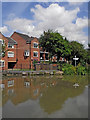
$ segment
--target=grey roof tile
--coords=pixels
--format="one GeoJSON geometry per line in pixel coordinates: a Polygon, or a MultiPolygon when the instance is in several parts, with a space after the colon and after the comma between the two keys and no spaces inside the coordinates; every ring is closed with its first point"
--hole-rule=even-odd
{"type": "Polygon", "coordinates": [[[13,39],[9,37],[5,37],[8,39],[8,43],[13,44],[14,45],[18,43],[13,39]]]}
{"type": "Polygon", "coordinates": [[[28,35],[16,32],[17,34],[21,36],[25,41],[26,39],[26,43],[30,43],[35,37],[29,37],[28,35]]]}

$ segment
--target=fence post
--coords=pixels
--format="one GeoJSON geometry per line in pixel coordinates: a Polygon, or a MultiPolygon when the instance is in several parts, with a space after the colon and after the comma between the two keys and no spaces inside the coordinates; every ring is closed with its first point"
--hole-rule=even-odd
{"type": "Polygon", "coordinates": [[[22,68],[22,63],[21,65],[21,70],[22,68]]]}
{"type": "Polygon", "coordinates": [[[29,66],[29,69],[31,69],[31,63],[29,66]]]}

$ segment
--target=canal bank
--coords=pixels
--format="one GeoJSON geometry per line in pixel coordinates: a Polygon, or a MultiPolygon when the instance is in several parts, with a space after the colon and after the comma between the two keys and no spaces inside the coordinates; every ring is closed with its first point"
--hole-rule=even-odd
{"type": "Polygon", "coordinates": [[[23,71],[13,70],[10,70],[6,71],[2,71],[2,75],[5,76],[19,76],[17,75],[22,76],[26,76],[31,75],[29,76],[38,75],[63,75],[63,71],[55,70],[46,70],[32,71],[23,71]]]}

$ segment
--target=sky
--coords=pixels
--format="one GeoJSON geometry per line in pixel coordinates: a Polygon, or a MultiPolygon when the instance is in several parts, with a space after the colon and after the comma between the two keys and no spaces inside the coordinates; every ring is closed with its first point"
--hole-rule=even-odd
{"type": "Polygon", "coordinates": [[[10,2],[6,1],[8,2],[2,2],[2,26],[0,26],[0,31],[6,36],[10,36],[15,31],[29,35],[29,36],[40,37],[41,34],[43,34],[43,31],[47,31],[48,29],[52,29],[53,31],[57,31],[62,35],[68,39],[70,41],[77,41],[81,43],[87,48],[88,44],[88,2],[10,2]]]}

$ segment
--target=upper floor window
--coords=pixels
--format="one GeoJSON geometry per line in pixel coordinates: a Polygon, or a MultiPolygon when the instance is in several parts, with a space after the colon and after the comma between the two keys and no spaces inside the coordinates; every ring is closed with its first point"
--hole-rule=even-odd
{"type": "Polygon", "coordinates": [[[14,52],[8,52],[8,57],[14,57],[14,52]]]}
{"type": "Polygon", "coordinates": [[[9,43],[8,44],[8,48],[14,48],[14,45],[13,45],[9,43]]]}
{"type": "Polygon", "coordinates": [[[29,55],[29,51],[27,49],[24,53],[24,56],[28,57],[29,55]]]}
{"type": "Polygon", "coordinates": [[[33,51],[35,52],[33,52],[33,57],[38,57],[38,52],[33,51]]]}
{"type": "Polygon", "coordinates": [[[33,43],[33,47],[35,48],[38,48],[38,43],[33,43]]]}
{"type": "Polygon", "coordinates": [[[0,60],[0,67],[4,67],[5,65],[5,61],[4,60],[0,60]]]}

